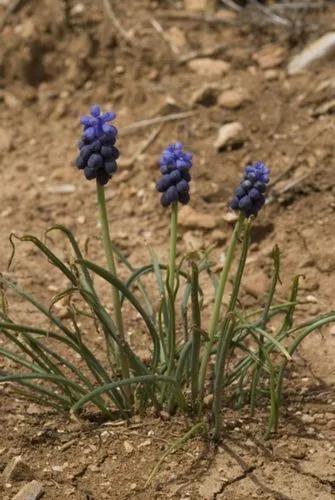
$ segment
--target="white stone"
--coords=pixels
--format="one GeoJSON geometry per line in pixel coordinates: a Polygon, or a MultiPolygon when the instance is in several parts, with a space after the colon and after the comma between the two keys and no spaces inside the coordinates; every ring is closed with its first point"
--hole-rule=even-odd
{"type": "Polygon", "coordinates": [[[13,498],[12,500],[37,500],[42,495],[43,491],[43,485],[39,482],[35,480],[34,480],[24,486],[13,498]]]}
{"type": "Polygon", "coordinates": [[[219,59],[203,58],[197,58],[188,62],[188,68],[201,76],[212,77],[220,77],[228,72],[230,68],[230,64],[227,62],[219,59]]]}
{"type": "Polygon", "coordinates": [[[313,63],[319,60],[332,54],[335,50],[335,32],[329,32],[317,40],[313,42],[309,45],[300,53],[295,56],[290,62],[288,66],[288,74],[293,75],[305,70],[313,63]]]}
{"type": "Polygon", "coordinates": [[[230,122],[220,127],[217,138],[214,143],[214,146],[217,151],[219,151],[229,146],[240,145],[244,142],[242,134],[243,130],[243,126],[238,122],[230,122]]]}

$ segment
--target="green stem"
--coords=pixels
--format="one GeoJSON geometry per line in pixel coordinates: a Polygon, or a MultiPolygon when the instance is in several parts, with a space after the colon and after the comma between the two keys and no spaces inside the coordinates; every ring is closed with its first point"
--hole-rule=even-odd
{"type": "Polygon", "coordinates": [[[200,333],[201,327],[201,316],[198,293],[199,291],[199,274],[197,265],[192,261],[192,279],[191,283],[192,311],[192,331],[193,329],[192,342],[191,367],[191,384],[192,404],[193,408],[197,413],[198,409],[198,385],[199,381],[198,377],[199,369],[199,358],[201,342],[201,337],[200,333]]]}
{"type": "MultiPolygon", "coordinates": [[[[97,181],[97,196],[101,226],[103,243],[108,269],[117,278],[117,273],[110,235],[106,206],[105,193],[105,189],[97,181]]],[[[119,290],[114,286],[112,286],[112,298],[115,316],[115,322],[120,336],[124,339],[124,330],[119,290]]],[[[118,351],[121,367],[122,377],[128,380],[130,376],[128,359],[120,348],[118,351]]],[[[129,386],[125,386],[125,393],[129,403],[131,400],[131,392],[129,386]]]]}
{"type": "Polygon", "coordinates": [[[175,283],[176,261],[177,230],[178,212],[178,202],[174,202],[172,205],[170,232],[170,249],[169,254],[168,277],[167,285],[169,298],[169,309],[170,323],[168,344],[169,350],[168,371],[168,375],[172,374],[174,367],[176,344],[175,315],[175,307],[174,303],[175,299],[175,289],[174,291],[175,283]]]}
{"type": "Polygon", "coordinates": [[[250,241],[251,220],[248,220],[245,226],[244,235],[240,259],[236,275],[234,281],[233,289],[228,308],[221,331],[216,359],[215,369],[213,409],[214,425],[214,431],[213,435],[215,440],[219,440],[222,421],[221,409],[222,405],[222,394],[224,383],[225,372],[234,331],[234,313],[246,262],[250,241]]]}
{"type": "Polygon", "coordinates": [[[274,367],[270,357],[270,354],[264,351],[264,356],[267,362],[269,369],[269,380],[270,402],[270,414],[267,431],[265,435],[265,439],[269,438],[273,429],[277,430],[278,418],[279,410],[277,394],[276,389],[276,377],[274,367]]]}
{"type": "Polygon", "coordinates": [[[169,265],[169,287],[173,295],[174,293],[175,274],[176,262],[176,255],[177,233],[178,209],[178,202],[174,202],[172,205],[171,217],[170,236],[170,242],[169,265]]]}
{"type": "MultiPolygon", "coordinates": [[[[274,270],[270,289],[265,307],[263,312],[261,321],[260,328],[264,330],[266,326],[269,319],[269,314],[276,288],[279,279],[280,263],[280,255],[278,246],[276,245],[273,250],[274,270]]],[[[251,416],[254,416],[256,407],[257,389],[260,380],[261,372],[261,368],[264,362],[264,351],[263,347],[264,341],[264,336],[260,334],[259,347],[259,363],[257,363],[253,371],[252,381],[251,385],[250,396],[250,412],[251,416]]]]}
{"type": "Polygon", "coordinates": [[[177,386],[171,391],[168,403],[168,411],[171,416],[174,413],[177,405],[180,410],[185,411],[187,407],[185,399],[182,392],[183,378],[184,371],[188,370],[187,369],[187,363],[191,350],[191,339],[185,343],[179,357],[179,361],[177,367],[175,371],[175,378],[177,386]]]}
{"type": "Polygon", "coordinates": [[[234,254],[243,222],[245,217],[241,213],[235,226],[223,268],[221,272],[216,292],[214,305],[208,331],[209,339],[201,363],[199,379],[199,400],[201,406],[202,404],[204,395],[206,374],[211,353],[220,316],[221,306],[226,284],[231,266],[233,261],[234,254]]]}

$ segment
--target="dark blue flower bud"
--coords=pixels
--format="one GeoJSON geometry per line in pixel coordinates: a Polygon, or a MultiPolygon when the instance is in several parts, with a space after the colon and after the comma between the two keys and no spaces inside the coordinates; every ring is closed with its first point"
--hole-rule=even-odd
{"type": "Polygon", "coordinates": [[[112,135],[108,135],[104,134],[106,135],[102,135],[99,139],[103,146],[104,145],[109,146],[109,147],[114,146],[114,145],[116,141],[116,137],[112,135]]]}
{"type": "Polygon", "coordinates": [[[189,170],[192,166],[192,157],[191,153],[183,151],[183,145],[178,142],[177,143],[171,144],[164,150],[159,162],[159,166],[162,176],[158,181],[156,185],[157,190],[163,193],[161,197],[161,204],[165,207],[177,201],[179,201],[184,204],[188,203],[190,198],[189,193],[189,184],[191,177],[189,170]]]}
{"type": "Polygon", "coordinates": [[[189,164],[187,163],[190,163],[182,159],[180,159],[176,161],[176,167],[179,169],[189,168],[189,164]]]}
{"type": "Polygon", "coordinates": [[[239,209],[243,211],[244,210],[250,210],[252,207],[252,201],[249,197],[248,195],[244,195],[239,201],[239,209]]]}
{"type": "Polygon", "coordinates": [[[160,171],[162,174],[163,175],[167,174],[169,173],[169,169],[167,165],[163,165],[161,166],[160,167],[160,171]]]}
{"type": "Polygon", "coordinates": [[[167,190],[166,192],[167,198],[170,204],[178,200],[178,192],[175,186],[170,186],[167,190]]]}
{"type": "Polygon", "coordinates": [[[253,201],[260,199],[262,196],[261,192],[259,191],[254,187],[255,188],[250,189],[249,193],[248,194],[249,198],[253,201]]]}
{"type": "Polygon", "coordinates": [[[94,141],[89,147],[90,147],[92,152],[97,153],[99,153],[101,149],[101,142],[98,140],[94,141]]]}
{"type": "Polygon", "coordinates": [[[235,190],[235,195],[240,198],[244,196],[246,192],[245,191],[243,187],[242,186],[238,186],[235,190]]]}
{"type": "Polygon", "coordinates": [[[93,151],[91,145],[84,145],[80,150],[80,156],[85,160],[83,161],[87,162],[93,151]]]}
{"type": "Polygon", "coordinates": [[[115,160],[109,160],[104,163],[104,170],[109,176],[109,177],[117,171],[117,164],[115,160]]]}
{"type": "Polygon", "coordinates": [[[191,180],[191,176],[189,172],[187,171],[183,171],[182,174],[183,179],[187,181],[188,182],[192,181],[191,180]]]}
{"type": "Polygon", "coordinates": [[[106,185],[110,178],[110,176],[107,172],[103,170],[99,170],[97,174],[97,181],[98,181],[100,185],[106,185]]]}
{"type": "Polygon", "coordinates": [[[82,169],[85,168],[86,164],[86,162],[82,156],[80,155],[76,158],[75,162],[75,166],[76,165],[78,169],[82,169]]]}
{"type": "Polygon", "coordinates": [[[252,184],[257,180],[256,174],[252,172],[249,172],[251,173],[245,174],[245,179],[252,184]]]}
{"type": "Polygon", "coordinates": [[[262,182],[258,181],[256,181],[254,185],[255,188],[259,191],[263,193],[266,191],[266,184],[262,182]]]}
{"type": "Polygon", "coordinates": [[[106,159],[115,159],[115,160],[119,157],[119,153],[118,149],[112,146],[111,147],[107,146],[102,146],[101,149],[101,155],[106,159]]]}
{"type": "Polygon", "coordinates": [[[246,192],[250,190],[253,185],[253,184],[250,180],[246,180],[240,183],[242,184],[240,185],[244,190],[246,192]]]}
{"type": "Polygon", "coordinates": [[[236,195],[232,200],[230,206],[232,209],[237,210],[239,207],[239,199],[236,195]]]}
{"type": "Polygon", "coordinates": [[[182,178],[181,173],[177,170],[173,170],[169,175],[170,179],[173,184],[177,184],[182,178]]]}
{"type": "Polygon", "coordinates": [[[168,172],[169,173],[170,173],[175,170],[175,167],[173,163],[170,163],[166,165],[168,172]]]}
{"type": "Polygon", "coordinates": [[[163,207],[167,207],[170,203],[169,199],[168,198],[166,190],[162,195],[161,198],[161,204],[163,207]]]}
{"type": "Polygon", "coordinates": [[[156,186],[158,192],[165,192],[172,184],[171,179],[170,181],[170,176],[171,175],[167,174],[163,176],[157,181],[156,186]]]}
{"type": "Polygon", "coordinates": [[[179,202],[180,202],[185,205],[189,203],[190,199],[190,196],[188,191],[183,191],[185,192],[181,192],[178,194],[178,198],[179,202]]]}
{"type": "Polygon", "coordinates": [[[176,185],[176,187],[179,193],[186,192],[190,191],[189,190],[189,185],[187,181],[183,179],[176,185]]]}
{"type": "Polygon", "coordinates": [[[91,180],[95,179],[97,176],[97,172],[94,168],[86,167],[85,166],[84,172],[86,179],[91,180]]]}
{"type": "Polygon", "coordinates": [[[104,161],[103,162],[103,157],[99,154],[93,153],[88,160],[87,164],[89,168],[99,169],[103,167],[104,161]]]}

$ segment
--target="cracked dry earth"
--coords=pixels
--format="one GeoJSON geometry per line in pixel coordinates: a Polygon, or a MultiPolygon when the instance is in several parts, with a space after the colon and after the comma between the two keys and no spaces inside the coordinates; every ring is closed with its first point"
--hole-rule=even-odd
{"type": "MultiPolygon", "coordinates": [[[[322,9],[305,13],[292,30],[271,24],[249,6],[238,15],[211,1],[211,17],[189,10],[189,2],[140,0],[115,2],[116,15],[132,38],[126,44],[102,9],[103,2],[48,0],[29,0],[8,18],[0,34],[0,271],[46,301],[66,286],[61,277],[50,272],[50,266],[27,244],[19,244],[13,268],[7,271],[9,232],[40,234],[54,223],[63,223],[72,229],[83,247],[88,238],[89,259],[104,263],[98,238],[97,211],[93,184],[86,182],[72,166],[79,132],[78,115],[85,113],[92,102],[117,110],[121,156],[119,172],[107,188],[108,209],[116,243],[125,252],[135,267],[147,262],[146,242],[153,245],[164,260],[168,233],[167,215],[159,206],[155,185],[158,174],[156,159],[166,144],[178,138],[195,154],[190,211],[181,211],[179,251],[215,246],[213,257],[219,261],[232,231],[232,220],[226,204],[246,162],[262,158],[271,168],[274,181],[269,202],[255,224],[241,302],[246,309],[261,306],[271,275],[271,248],[277,243],[282,251],[282,267],[279,299],[286,297],[293,275],[303,274],[297,322],[334,309],[335,236],[334,137],[334,58],[324,59],[300,75],[288,76],[286,68],[291,58],[311,42],[334,28],[335,5],[327,1],[322,9]],[[220,126],[237,122],[238,136],[232,143],[218,149],[216,143],[220,126]],[[128,128],[137,121],[164,116],[168,120],[158,125],[128,128]],[[184,119],[169,121],[169,115],[187,112],[184,119]]],[[[253,419],[245,408],[239,412],[225,405],[224,441],[216,448],[199,435],[167,458],[147,489],[145,481],[168,446],[189,429],[191,422],[185,418],[147,415],[133,418],[127,427],[122,421],[102,422],[95,418],[78,423],[61,418],[15,396],[9,386],[0,386],[0,499],[9,500],[32,480],[39,482],[45,499],[73,498],[77,500],[140,499],[251,499],[330,500],[335,495],[335,331],[332,325],[306,339],[290,364],[285,383],[282,415],[278,435],[265,442],[266,404],[262,402],[253,419]],[[26,466],[20,474],[13,474],[4,481],[4,470],[19,455],[26,466]]],[[[129,340],[144,358],[148,352],[136,317],[128,316],[129,340]]],[[[10,312],[20,321],[36,322],[34,311],[10,295],[10,312]]],[[[95,331],[87,332],[98,353],[102,342],[95,331]]],[[[53,240],[60,253],[68,254],[63,240],[53,240]]],[[[205,306],[205,315],[210,315],[211,296],[205,306]]],[[[5,11],[6,0],[0,3],[0,17],[5,11]]]]}

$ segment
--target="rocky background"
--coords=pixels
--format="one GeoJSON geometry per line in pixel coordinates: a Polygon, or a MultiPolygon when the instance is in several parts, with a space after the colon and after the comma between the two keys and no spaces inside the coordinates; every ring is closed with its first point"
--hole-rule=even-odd
{"type": "MultiPolygon", "coordinates": [[[[56,222],[70,227],[83,245],[88,238],[90,257],[102,262],[94,187],[73,166],[79,134],[78,118],[94,103],[116,111],[121,155],[119,172],[107,188],[108,208],[115,241],[136,266],[148,262],[146,243],[152,244],[164,259],[168,234],[168,215],[160,206],[154,183],[158,177],[157,158],[164,146],[178,138],[194,155],[191,204],[180,211],[180,251],[215,246],[214,257],[220,263],[236,216],[228,210],[228,201],[247,161],[264,160],[272,170],[272,182],[268,203],[255,224],[242,299],[245,308],[262,304],[271,275],[271,251],[274,244],[280,245],[282,256],[280,299],[286,296],[293,275],[302,274],[303,280],[297,319],[303,320],[334,308],[335,237],[334,136],[335,86],[335,7],[332,2],[266,3],[199,0],[131,0],[117,1],[0,0],[0,270],[46,300],[64,285],[28,245],[19,245],[14,266],[7,272],[9,232],[39,234],[56,222]]],[[[22,500],[43,498],[106,499],[138,498],[279,499],[333,498],[335,484],[334,451],[335,422],[334,371],[335,326],[307,338],[291,367],[285,390],[285,410],[278,438],[262,441],[266,408],[260,409],[255,419],[227,408],[227,439],[216,451],[199,437],[168,458],[149,489],[144,491],[144,482],[166,448],[190,425],[184,418],[136,418],[127,429],[123,422],[79,424],[65,421],[13,396],[9,387],[0,387],[1,436],[0,443],[1,498],[22,500]]],[[[15,316],[30,320],[34,314],[23,304],[11,301],[15,316]]],[[[136,346],[136,320],[131,318],[132,340],[136,346]]],[[[57,242],[66,255],[64,242],[57,242]]]]}

